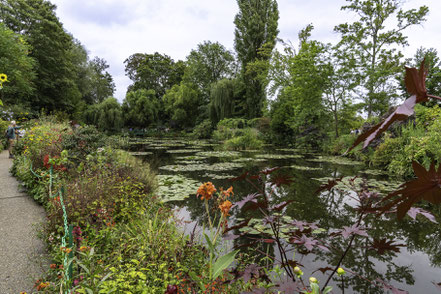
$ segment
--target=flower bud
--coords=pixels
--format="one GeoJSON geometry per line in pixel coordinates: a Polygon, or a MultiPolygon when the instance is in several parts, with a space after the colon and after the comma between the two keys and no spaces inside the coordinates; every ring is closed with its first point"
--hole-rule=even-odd
{"type": "Polygon", "coordinates": [[[339,267],[337,270],[337,274],[340,276],[344,275],[345,274],[345,270],[343,268],[339,267]]]}
{"type": "Polygon", "coordinates": [[[318,283],[318,280],[314,277],[310,277],[309,280],[310,283],[318,283]]]}
{"type": "Polygon", "coordinates": [[[295,267],[294,268],[294,272],[298,277],[303,275],[303,273],[301,269],[297,266],[295,267]]]}

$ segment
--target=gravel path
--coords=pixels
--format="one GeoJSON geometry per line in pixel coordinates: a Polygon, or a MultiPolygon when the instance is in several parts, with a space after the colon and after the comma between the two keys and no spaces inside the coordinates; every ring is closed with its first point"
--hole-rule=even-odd
{"type": "Polygon", "coordinates": [[[0,155],[0,294],[19,294],[22,290],[32,294],[32,289],[35,279],[39,277],[43,271],[41,264],[46,260],[44,244],[37,236],[38,227],[45,219],[44,209],[22,191],[16,179],[8,172],[12,164],[12,160],[8,158],[8,151],[3,151],[0,155]]]}

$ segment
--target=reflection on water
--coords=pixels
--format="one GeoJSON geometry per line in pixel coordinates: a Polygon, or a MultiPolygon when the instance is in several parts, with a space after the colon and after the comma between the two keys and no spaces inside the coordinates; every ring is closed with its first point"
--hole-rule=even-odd
{"type": "MultiPolygon", "coordinates": [[[[294,219],[317,224],[328,231],[333,231],[355,223],[354,200],[351,198],[355,193],[342,186],[342,192],[335,190],[329,192],[315,193],[320,184],[331,178],[360,176],[354,181],[361,181],[362,177],[367,178],[370,189],[375,189],[384,193],[397,187],[399,183],[389,179],[379,171],[369,170],[361,164],[343,158],[329,157],[294,149],[276,149],[271,147],[261,152],[228,152],[216,150],[216,145],[205,141],[198,141],[145,139],[132,143],[130,150],[150,163],[160,176],[162,185],[160,189],[163,199],[183,208],[180,214],[190,222],[189,226],[206,221],[204,207],[194,194],[200,182],[212,181],[216,187],[227,188],[233,184],[235,194],[233,202],[241,199],[254,191],[247,182],[229,182],[229,178],[236,177],[247,171],[253,174],[263,169],[277,166],[282,168],[277,172],[294,177],[292,185],[279,187],[271,200],[276,203],[291,200],[295,201],[286,208],[284,215],[294,219]]],[[[364,219],[364,226],[370,228],[368,232],[371,238],[380,239],[395,240],[395,244],[403,244],[399,252],[389,251],[382,255],[370,248],[371,244],[368,237],[359,237],[354,240],[355,244],[344,259],[342,266],[357,274],[345,281],[346,292],[369,293],[386,293],[383,288],[375,287],[364,279],[374,280],[378,278],[411,293],[439,293],[433,282],[441,283],[441,225],[434,224],[423,218],[412,219],[408,218],[398,222],[393,214],[387,219],[370,215],[364,219]]],[[[314,271],[318,268],[336,265],[341,255],[334,252],[343,252],[347,244],[342,238],[328,238],[327,242],[334,249],[329,252],[314,249],[313,254],[299,250],[296,254],[296,260],[305,266],[305,276],[313,275],[323,282],[328,276],[314,271]]],[[[251,216],[260,217],[254,212],[243,212],[236,209],[231,212],[231,221],[251,216]]],[[[277,257],[278,253],[271,244],[259,243],[259,251],[268,252],[277,257]]],[[[441,220],[441,207],[427,207],[437,219],[441,220]]],[[[336,278],[332,285],[336,294],[340,285],[336,278]]],[[[244,238],[234,240],[235,245],[247,242],[244,238]]]]}

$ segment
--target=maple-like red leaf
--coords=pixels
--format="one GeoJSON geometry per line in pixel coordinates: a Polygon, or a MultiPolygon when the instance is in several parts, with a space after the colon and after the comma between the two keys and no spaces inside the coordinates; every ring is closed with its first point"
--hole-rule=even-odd
{"type": "Polygon", "coordinates": [[[321,267],[323,268],[318,268],[318,269],[312,272],[312,274],[313,274],[318,271],[320,271],[324,274],[328,271],[333,271],[334,269],[335,268],[327,267],[321,267]]]}
{"type": "Polygon", "coordinates": [[[418,96],[414,95],[404,101],[404,103],[396,108],[394,112],[388,116],[385,120],[379,123],[358,137],[353,144],[345,153],[346,154],[362,142],[363,142],[363,148],[365,148],[376,138],[382,133],[387,130],[392,123],[396,121],[402,121],[406,119],[414,113],[414,107],[417,102],[417,97],[418,96]]]}
{"type": "Polygon", "coordinates": [[[237,225],[230,227],[223,232],[226,233],[233,230],[242,228],[248,226],[248,222],[249,223],[251,219],[247,219],[237,225]]]}
{"type": "Polygon", "coordinates": [[[292,176],[284,175],[277,175],[279,176],[272,177],[269,182],[273,185],[279,187],[282,185],[289,185],[293,183],[294,181],[292,176]]]}
{"type": "Polygon", "coordinates": [[[311,251],[313,248],[313,247],[317,245],[318,241],[307,237],[303,234],[301,238],[299,239],[295,239],[295,238],[291,241],[295,244],[303,245],[305,246],[307,250],[311,251]]]}
{"type": "Polygon", "coordinates": [[[420,208],[415,207],[411,207],[409,211],[407,213],[408,216],[415,220],[417,215],[420,214],[427,218],[430,221],[434,223],[438,223],[437,222],[434,215],[427,211],[420,208]]]}
{"type": "Polygon", "coordinates": [[[356,234],[362,236],[368,237],[368,235],[365,229],[355,224],[350,227],[344,226],[342,231],[340,232],[343,237],[345,239],[349,237],[349,235],[356,234]]]}
{"type": "Polygon", "coordinates": [[[394,244],[393,240],[386,241],[388,240],[384,238],[385,239],[374,239],[369,248],[374,250],[381,255],[382,255],[387,251],[401,252],[399,247],[405,247],[405,245],[403,244],[394,244]]]}
{"type": "Polygon", "coordinates": [[[303,288],[300,282],[295,282],[291,280],[289,280],[279,284],[276,288],[281,293],[289,294],[290,293],[295,293],[301,291],[303,288]]]}
{"type": "Polygon", "coordinates": [[[426,88],[425,81],[428,71],[425,66],[425,58],[420,65],[420,69],[412,68],[405,67],[406,72],[405,77],[405,85],[407,90],[409,94],[417,96],[416,103],[419,103],[428,101],[428,97],[426,88]]]}
{"type": "Polygon", "coordinates": [[[275,171],[281,168],[279,167],[276,167],[272,168],[268,168],[260,171],[259,173],[267,175],[270,174],[275,171]]]}
{"type": "Polygon", "coordinates": [[[233,206],[233,207],[238,206],[240,210],[246,203],[251,202],[257,203],[257,199],[255,199],[261,195],[262,194],[257,193],[251,194],[250,194],[246,196],[246,197],[241,200],[236,202],[233,206]]]}
{"type": "Polygon", "coordinates": [[[243,174],[237,177],[228,179],[230,181],[240,181],[245,180],[249,173],[250,172],[244,172],[243,174]]]}
{"type": "Polygon", "coordinates": [[[397,215],[398,219],[402,219],[414,204],[421,200],[425,200],[434,204],[441,204],[441,163],[437,170],[436,170],[433,162],[428,170],[427,170],[417,162],[413,160],[412,165],[415,174],[417,178],[401,185],[399,190],[393,192],[386,196],[382,201],[386,201],[398,195],[402,195],[397,199],[390,202],[380,209],[384,212],[397,205],[397,215]]]}
{"type": "Polygon", "coordinates": [[[249,280],[250,280],[252,276],[258,277],[259,275],[259,270],[262,268],[256,264],[249,264],[245,269],[243,273],[243,279],[246,284],[249,280]]]}
{"type": "Polygon", "coordinates": [[[327,184],[323,184],[317,189],[315,193],[318,193],[326,190],[329,191],[343,179],[343,177],[339,177],[341,178],[333,179],[329,179],[327,184]]]}
{"type": "Polygon", "coordinates": [[[275,211],[280,211],[288,205],[294,201],[292,200],[287,200],[289,201],[285,201],[270,208],[270,210],[275,211]]]}

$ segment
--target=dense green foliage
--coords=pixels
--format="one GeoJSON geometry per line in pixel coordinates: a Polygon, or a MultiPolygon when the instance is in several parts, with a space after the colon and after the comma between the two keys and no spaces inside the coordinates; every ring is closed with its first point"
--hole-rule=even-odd
{"type": "Polygon", "coordinates": [[[18,101],[22,104],[29,106],[32,95],[35,90],[35,86],[33,82],[35,78],[35,74],[34,70],[35,64],[35,60],[30,57],[29,54],[30,47],[21,36],[6,28],[4,24],[0,22],[0,71],[8,75],[8,81],[3,86],[1,99],[3,100],[4,105],[10,105],[18,101]]]}
{"type": "Polygon", "coordinates": [[[358,15],[358,19],[354,22],[341,24],[335,27],[335,31],[341,34],[340,46],[355,56],[357,70],[361,86],[367,93],[361,97],[364,102],[363,106],[369,118],[374,114],[383,115],[396,97],[397,87],[394,79],[402,70],[400,60],[403,54],[395,47],[408,45],[407,38],[402,31],[410,26],[419,24],[423,22],[428,12],[428,6],[423,6],[418,9],[413,9],[405,11],[401,9],[402,2],[397,0],[347,0],[348,4],[341,9],[352,11],[358,15]],[[393,17],[398,25],[394,28],[388,29],[385,24],[393,17]]]}
{"type": "MultiPolygon", "coordinates": [[[[276,140],[286,143],[293,143],[317,147],[317,143],[322,140],[328,119],[322,100],[325,83],[322,82],[327,79],[327,68],[321,60],[325,47],[321,43],[309,40],[306,36],[302,41],[298,53],[287,58],[287,70],[289,74],[284,86],[272,106],[272,115],[271,127],[276,140]]],[[[313,28],[309,27],[302,31],[304,34],[313,28]]]]}
{"type": "Polygon", "coordinates": [[[25,1],[21,0],[8,0],[0,2],[0,17],[2,21],[0,29],[0,48],[3,61],[2,71],[9,76],[9,87],[3,93],[6,106],[12,107],[18,104],[28,111],[32,111],[37,114],[44,110],[48,112],[57,111],[62,111],[77,119],[81,119],[81,113],[87,104],[97,103],[112,95],[115,87],[111,76],[105,71],[108,66],[104,60],[97,58],[89,60],[86,49],[67,32],[55,14],[55,6],[48,1],[42,0],[25,1]]]}

